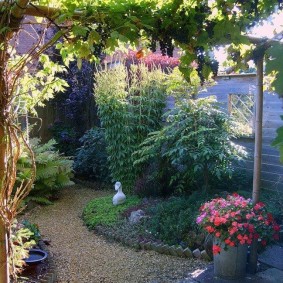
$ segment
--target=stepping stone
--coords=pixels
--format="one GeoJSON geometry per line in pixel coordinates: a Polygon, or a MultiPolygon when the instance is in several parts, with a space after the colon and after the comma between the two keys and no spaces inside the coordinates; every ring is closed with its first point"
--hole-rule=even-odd
{"type": "Polygon", "coordinates": [[[271,245],[273,246],[269,246],[259,257],[259,261],[269,266],[274,267],[283,271],[283,247],[276,245],[271,245]]]}

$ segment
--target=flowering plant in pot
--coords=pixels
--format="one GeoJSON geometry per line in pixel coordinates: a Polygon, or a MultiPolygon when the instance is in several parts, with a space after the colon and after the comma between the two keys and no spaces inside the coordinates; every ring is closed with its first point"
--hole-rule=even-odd
{"type": "MultiPolygon", "coordinates": [[[[279,232],[280,228],[273,218],[272,214],[268,213],[264,203],[260,202],[254,205],[251,199],[247,199],[237,194],[229,195],[225,198],[216,198],[204,204],[200,207],[200,213],[195,222],[200,225],[210,234],[214,236],[213,250],[214,258],[214,262],[219,261],[223,264],[226,262],[230,267],[235,265],[239,267],[239,262],[232,263],[230,258],[238,259],[230,253],[237,248],[242,249],[242,261],[246,261],[247,253],[247,247],[251,244],[254,239],[260,242],[262,246],[266,246],[270,241],[279,239],[279,232]],[[218,257],[218,254],[226,254],[227,258],[225,259],[218,257]]],[[[246,262],[243,262],[240,269],[235,268],[235,273],[239,275],[245,275],[246,262]]],[[[235,253],[236,255],[240,254],[238,249],[235,253]]],[[[232,274],[231,269],[228,273],[232,274]]],[[[217,273],[223,273],[222,271],[217,273]]]]}

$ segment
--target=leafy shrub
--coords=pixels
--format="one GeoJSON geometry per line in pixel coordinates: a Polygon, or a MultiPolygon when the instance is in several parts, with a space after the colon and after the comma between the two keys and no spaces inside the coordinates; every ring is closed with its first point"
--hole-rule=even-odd
{"type": "Polygon", "coordinates": [[[33,232],[28,228],[24,226],[19,224],[15,221],[12,226],[11,233],[10,243],[11,247],[11,255],[9,258],[9,263],[12,274],[16,279],[18,274],[19,273],[23,270],[22,269],[25,264],[24,258],[27,258],[29,249],[33,247],[36,243],[32,238],[33,234],[33,232]]]}
{"type": "Polygon", "coordinates": [[[149,70],[153,70],[157,67],[161,68],[162,70],[166,72],[170,71],[179,66],[180,62],[178,58],[174,57],[164,56],[162,54],[152,53],[148,54],[144,56],[139,53],[140,52],[133,51],[129,51],[125,59],[125,64],[128,66],[132,64],[144,64],[149,70]]]}
{"type": "Polygon", "coordinates": [[[82,145],[77,151],[74,162],[74,168],[75,174],[81,177],[87,177],[88,179],[92,179],[101,181],[105,181],[109,180],[109,172],[107,164],[107,158],[105,138],[105,134],[103,128],[93,128],[85,133],[85,134],[80,140],[82,145]]]}
{"type": "Polygon", "coordinates": [[[49,128],[52,133],[52,137],[56,140],[55,148],[59,150],[59,152],[66,155],[67,156],[74,156],[77,148],[79,147],[79,134],[73,127],[65,125],[62,121],[57,121],[49,128]]]}
{"type": "Polygon", "coordinates": [[[22,225],[25,226],[23,227],[29,229],[32,233],[32,234],[29,239],[32,240],[37,244],[41,238],[41,236],[38,225],[30,222],[26,219],[22,221],[22,225]]]}
{"type": "Polygon", "coordinates": [[[112,200],[113,196],[107,196],[105,197],[98,198],[89,202],[85,207],[83,213],[83,218],[84,222],[88,228],[93,229],[98,225],[103,225],[110,226],[114,225],[118,221],[121,214],[130,207],[140,204],[140,199],[134,196],[127,196],[126,202],[120,205],[116,206],[112,205],[112,200]]]}
{"type": "MultiPolygon", "coordinates": [[[[40,144],[38,139],[33,139],[29,142],[34,152],[36,165],[36,179],[32,190],[28,198],[29,199],[37,201],[41,203],[49,204],[50,203],[49,199],[59,190],[63,187],[74,184],[70,179],[72,176],[72,167],[73,161],[69,159],[69,158],[59,154],[59,153],[55,148],[56,143],[53,139],[44,144],[40,144]]],[[[23,152],[17,163],[18,173],[18,177],[19,181],[29,178],[30,170],[30,166],[31,162],[28,156],[25,152],[23,152]]]]}
{"type": "Polygon", "coordinates": [[[107,145],[106,149],[108,154],[109,167],[112,179],[121,181],[126,191],[131,190],[137,177],[142,172],[142,167],[134,167],[132,154],[144,140],[150,132],[157,130],[161,127],[163,108],[164,110],[166,96],[164,83],[165,79],[165,74],[159,69],[155,69],[149,72],[144,65],[134,66],[133,64],[129,71],[124,65],[120,64],[114,68],[101,71],[96,74],[95,96],[98,107],[98,113],[101,120],[102,127],[105,128],[105,138],[107,145]]]}
{"type": "Polygon", "coordinates": [[[192,247],[198,242],[202,242],[205,236],[201,234],[200,230],[195,221],[198,211],[199,206],[208,199],[208,195],[204,193],[201,194],[196,192],[188,197],[170,197],[167,201],[163,201],[156,205],[148,209],[147,213],[149,213],[150,217],[146,224],[147,228],[153,235],[155,237],[170,245],[179,244],[192,247]]]}
{"type": "Polygon", "coordinates": [[[233,171],[232,162],[245,155],[245,151],[240,147],[235,145],[231,140],[236,134],[231,121],[225,113],[219,110],[213,100],[209,99],[201,99],[193,100],[189,99],[184,101],[167,115],[167,123],[161,130],[151,133],[148,137],[141,145],[139,150],[134,153],[135,163],[133,164],[144,165],[154,162],[158,163],[157,172],[151,172],[158,178],[160,183],[163,188],[176,188],[181,192],[187,191],[198,186],[207,189],[210,184],[210,180],[215,179],[221,180],[223,176],[227,175],[231,176],[233,171]]]}

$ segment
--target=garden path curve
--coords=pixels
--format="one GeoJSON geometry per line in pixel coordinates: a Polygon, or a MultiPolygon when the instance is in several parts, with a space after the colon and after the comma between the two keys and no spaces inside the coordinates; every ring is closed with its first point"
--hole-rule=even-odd
{"type": "Polygon", "coordinates": [[[170,256],[158,254],[152,251],[136,251],[132,249],[116,243],[109,242],[104,238],[87,229],[83,224],[81,217],[82,211],[87,202],[94,198],[104,196],[107,192],[84,187],[77,185],[63,190],[59,200],[54,203],[54,205],[38,207],[29,212],[25,217],[29,219],[32,223],[38,224],[43,237],[50,239],[51,243],[49,249],[53,257],[57,267],[58,279],[58,283],[142,283],[146,282],[159,283],[175,282],[179,279],[185,278],[188,273],[196,269],[204,266],[204,263],[191,259],[178,258],[170,256]]]}

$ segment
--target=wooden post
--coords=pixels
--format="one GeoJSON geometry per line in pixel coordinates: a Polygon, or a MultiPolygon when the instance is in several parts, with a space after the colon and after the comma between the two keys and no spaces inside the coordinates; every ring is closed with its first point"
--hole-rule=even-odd
{"type": "Polygon", "coordinates": [[[261,168],[262,146],[262,132],[263,110],[263,53],[257,60],[256,65],[257,63],[257,92],[255,102],[256,111],[255,128],[255,139],[254,160],[254,164],[253,185],[253,191],[252,195],[253,203],[256,204],[259,200],[261,180],[261,168]]]}
{"type": "MultiPolygon", "coordinates": [[[[252,199],[254,204],[259,202],[261,179],[261,168],[262,146],[262,131],[263,109],[263,61],[264,51],[257,59],[256,66],[257,64],[257,90],[255,102],[256,113],[255,126],[255,138],[254,161],[253,186],[252,199]]],[[[252,244],[250,248],[250,254],[248,266],[248,271],[253,274],[256,273],[257,267],[257,240],[253,240],[252,244]]]]}

